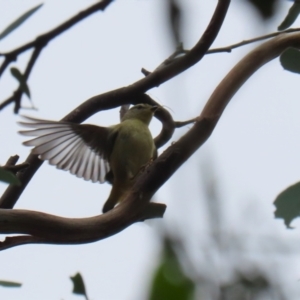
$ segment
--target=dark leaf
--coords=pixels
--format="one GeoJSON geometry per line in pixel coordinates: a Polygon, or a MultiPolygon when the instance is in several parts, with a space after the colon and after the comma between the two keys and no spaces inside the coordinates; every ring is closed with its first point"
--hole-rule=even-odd
{"type": "Polygon", "coordinates": [[[9,34],[18,27],[24,22],[40,8],[43,4],[40,4],[31,9],[26,12],[17,19],[4,29],[2,33],[0,33],[0,40],[7,36],[9,34]]]}
{"type": "Polygon", "coordinates": [[[11,70],[11,74],[16,78],[19,83],[20,88],[30,99],[30,91],[25,77],[17,68],[13,67],[9,70],[11,70]]]}
{"type": "Polygon", "coordinates": [[[9,70],[11,70],[11,74],[20,82],[24,80],[24,76],[23,75],[17,68],[13,67],[9,70]]]}
{"type": "Polygon", "coordinates": [[[228,299],[232,300],[236,299],[258,299],[258,295],[265,295],[265,297],[272,288],[272,293],[274,296],[275,292],[269,280],[266,276],[263,271],[257,270],[251,271],[249,270],[244,274],[237,272],[233,278],[235,278],[231,282],[227,283],[221,285],[220,290],[220,295],[221,293],[220,299],[228,299]]]}
{"type": "Polygon", "coordinates": [[[278,0],[247,0],[247,2],[251,3],[259,12],[264,19],[265,19],[269,18],[273,16],[275,12],[275,5],[278,0]]]}
{"type": "Polygon", "coordinates": [[[288,229],[289,228],[293,228],[290,225],[291,221],[296,218],[300,216],[300,182],[297,183],[289,187],[278,195],[274,202],[274,204],[276,208],[275,214],[275,218],[280,218],[284,219],[284,222],[288,229]]]}
{"type": "Polygon", "coordinates": [[[20,287],[23,285],[20,283],[16,282],[6,281],[0,280],[0,286],[7,287],[20,287]]]}
{"type": "Polygon", "coordinates": [[[165,246],[159,267],[157,269],[154,275],[152,286],[150,293],[149,300],[164,300],[168,299],[177,300],[186,300],[193,299],[194,292],[195,286],[194,282],[184,274],[182,270],[177,257],[169,241],[166,241],[165,246]]]}
{"type": "Polygon", "coordinates": [[[0,167],[0,181],[5,182],[11,184],[20,185],[20,182],[18,178],[11,172],[6,170],[2,167],[0,167]]]}
{"type": "Polygon", "coordinates": [[[77,274],[72,277],[71,275],[70,279],[72,280],[73,284],[73,291],[71,291],[75,294],[77,294],[85,296],[86,299],[88,299],[86,292],[85,285],[82,277],[80,273],[77,273],[77,274]]]}
{"type": "Polygon", "coordinates": [[[280,57],[280,61],[283,68],[288,71],[296,73],[300,73],[300,51],[294,48],[289,48],[283,52],[280,57]]]}
{"type": "Polygon", "coordinates": [[[175,43],[176,46],[178,46],[182,41],[180,37],[180,32],[182,25],[182,20],[181,16],[182,14],[180,6],[178,4],[178,0],[168,0],[168,8],[169,22],[172,33],[175,43]]]}
{"type": "Polygon", "coordinates": [[[284,30],[291,26],[294,22],[298,16],[300,12],[300,3],[295,2],[289,10],[289,11],[287,15],[283,21],[278,27],[278,30],[284,30]]]}

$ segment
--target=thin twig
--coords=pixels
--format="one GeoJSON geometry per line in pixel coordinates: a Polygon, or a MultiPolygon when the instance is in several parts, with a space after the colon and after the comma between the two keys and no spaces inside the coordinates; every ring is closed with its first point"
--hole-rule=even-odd
{"type": "Polygon", "coordinates": [[[7,161],[5,165],[5,167],[12,166],[14,166],[17,162],[19,158],[19,156],[17,155],[13,155],[15,156],[11,156],[7,161]]]}
{"type": "Polygon", "coordinates": [[[17,90],[12,94],[14,95],[12,95],[1,103],[0,106],[0,110],[1,110],[8,105],[15,101],[16,95],[16,94],[18,90],[17,90]]]}
{"type": "Polygon", "coordinates": [[[283,34],[295,32],[299,32],[300,30],[300,28],[292,28],[284,31],[278,32],[277,32],[265,35],[255,38],[247,40],[242,41],[238,43],[223,47],[211,49],[207,51],[207,54],[210,54],[222,52],[231,52],[233,49],[259,41],[272,38],[283,34]]]}
{"type": "MultiPolygon", "coordinates": [[[[0,56],[4,56],[5,58],[0,68],[0,78],[3,73],[11,62],[15,61],[17,59],[18,55],[32,48],[36,48],[35,49],[29,61],[24,74],[27,79],[40,53],[47,44],[52,40],[62,33],[92,14],[100,10],[104,10],[113,0],[104,0],[99,2],[80,12],[52,30],[46,33],[41,35],[34,40],[9,52],[1,53],[0,56]]],[[[12,102],[16,103],[14,110],[15,113],[17,113],[20,107],[21,98],[23,93],[19,88],[13,93],[13,95],[4,101],[0,105],[0,110],[2,109],[12,102]]]]}

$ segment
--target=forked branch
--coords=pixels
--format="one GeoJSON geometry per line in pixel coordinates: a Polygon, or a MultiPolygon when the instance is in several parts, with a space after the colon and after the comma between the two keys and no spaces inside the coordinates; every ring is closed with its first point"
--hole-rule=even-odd
{"type": "MultiPolygon", "coordinates": [[[[196,123],[188,133],[193,132],[200,126],[192,146],[194,150],[186,149],[187,145],[182,148],[178,147],[182,142],[178,142],[173,145],[156,160],[139,178],[126,199],[114,209],[103,215],[81,219],[68,219],[38,212],[20,210],[0,209],[0,233],[10,234],[17,233],[27,236],[14,237],[2,242],[2,249],[0,243],[0,250],[18,245],[32,243],[75,244],[93,242],[110,236],[126,228],[135,222],[142,221],[147,218],[162,217],[166,206],[162,204],[149,203],[153,195],[175,171],[200,145],[199,141],[207,130],[212,130],[211,122],[205,119],[196,123]],[[184,153],[185,160],[181,160],[184,153]]],[[[172,63],[155,71],[132,85],[91,98],[77,108],[62,120],[80,123],[98,111],[115,107],[125,104],[134,104],[141,99],[146,91],[163,83],[184,71],[201,60],[211,45],[220,30],[228,8],[230,0],[219,0],[217,7],[209,25],[199,41],[187,54],[177,59],[172,63]]],[[[0,208],[12,208],[16,202],[29,181],[41,164],[35,155],[30,155],[26,161],[31,165],[18,176],[22,183],[21,187],[9,187],[1,199],[0,208]]],[[[159,146],[171,138],[175,125],[172,119],[168,124],[170,128],[163,130],[155,142],[159,146]]],[[[145,102],[153,100],[147,98],[145,102]]]]}
{"type": "Polygon", "coordinates": [[[9,240],[3,244],[3,250],[13,245],[32,242],[39,243],[83,243],[95,241],[109,236],[125,228],[134,222],[142,220],[141,216],[145,213],[149,200],[157,190],[209,137],[227,105],[232,97],[249,77],[263,65],[279,55],[289,47],[300,48],[300,33],[296,33],[278,37],[261,45],[246,56],[231,70],[214,91],[195,124],[180,140],[172,145],[140,176],[135,185],[132,192],[124,202],[108,213],[103,215],[84,219],[68,219],[35,212],[12,210],[1,210],[0,217],[0,233],[15,233],[32,234],[36,238],[20,237],[19,243],[9,240]]]}

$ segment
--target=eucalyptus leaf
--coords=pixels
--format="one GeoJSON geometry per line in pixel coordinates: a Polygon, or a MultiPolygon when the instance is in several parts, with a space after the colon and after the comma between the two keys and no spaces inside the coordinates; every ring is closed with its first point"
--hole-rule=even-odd
{"type": "Polygon", "coordinates": [[[25,77],[17,68],[13,67],[10,70],[12,75],[16,78],[19,83],[20,88],[30,99],[30,91],[25,77]]]}
{"type": "Polygon", "coordinates": [[[9,184],[21,185],[20,184],[20,182],[18,178],[11,172],[6,170],[2,167],[0,167],[0,181],[5,182],[9,184]]]}
{"type": "Polygon", "coordinates": [[[276,4],[280,1],[278,0],[245,0],[248,2],[252,4],[257,10],[263,18],[263,19],[267,19],[271,17],[275,14],[276,10],[276,4]]]}
{"type": "Polygon", "coordinates": [[[280,218],[284,219],[284,222],[287,227],[288,228],[292,228],[290,225],[291,221],[296,218],[300,216],[300,182],[297,183],[293,185],[292,185],[286,189],[278,195],[274,202],[274,204],[276,208],[275,214],[275,218],[280,218]]]}
{"type": "Polygon", "coordinates": [[[298,16],[300,12],[300,3],[295,2],[291,7],[287,15],[283,21],[278,27],[278,30],[284,30],[288,28],[294,23],[298,16]]]}
{"type": "Polygon", "coordinates": [[[172,241],[166,239],[165,242],[163,252],[160,260],[160,264],[157,269],[152,280],[152,285],[148,299],[149,300],[163,300],[167,299],[178,300],[187,300],[194,299],[195,287],[195,283],[188,277],[184,273],[179,262],[179,260],[173,248],[172,241]]]}
{"type": "Polygon", "coordinates": [[[283,68],[288,71],[296,73],[300,73],[300,51],[294,48],[289,48],[283,52],[280,57],[280,61],[283,68]]]}
{"type": "Polygon", "coordinates": [[[86,299],[88,299],[86,292],[85,285],[82,277],[80,273],[78,273],[75,275],[70,277],[73,283],[73,291],[71,291],[75,294],[77,294],[85,296],[86,299]]]}
{"type": "Polygon", "coordinates": [[[16,282],[6,281],[0,280],[0,286],[7,287],[20,287],[23,285],[20,283],[16,282]]]}
{"type": "Polygon", "coordinates": [[[0,40],[7,36],[9,34],[17,28],[24,22],[40,8],[43,4],[43,3],[34,7],[23,14],[14,21],[3,30],[0,34],[0,40]]]}

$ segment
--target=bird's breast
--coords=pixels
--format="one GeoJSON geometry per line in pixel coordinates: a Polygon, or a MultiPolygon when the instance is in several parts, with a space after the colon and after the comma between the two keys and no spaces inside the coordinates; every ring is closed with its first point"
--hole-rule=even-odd
{"type": "Polygon", "coordinates": [[[118,135],[115,141],[112,153],[110,159],[110,164],[115,177],[119,177],[122,178],[127,177],[132,177],[136,175],[145,164],[147,164],[154,154],[155,148],[154,142],[150,131],[147,125],[146,125],[140,121],[135,121],[127,120],[122,122],[120,127],[118,131],[118,135]]]}

